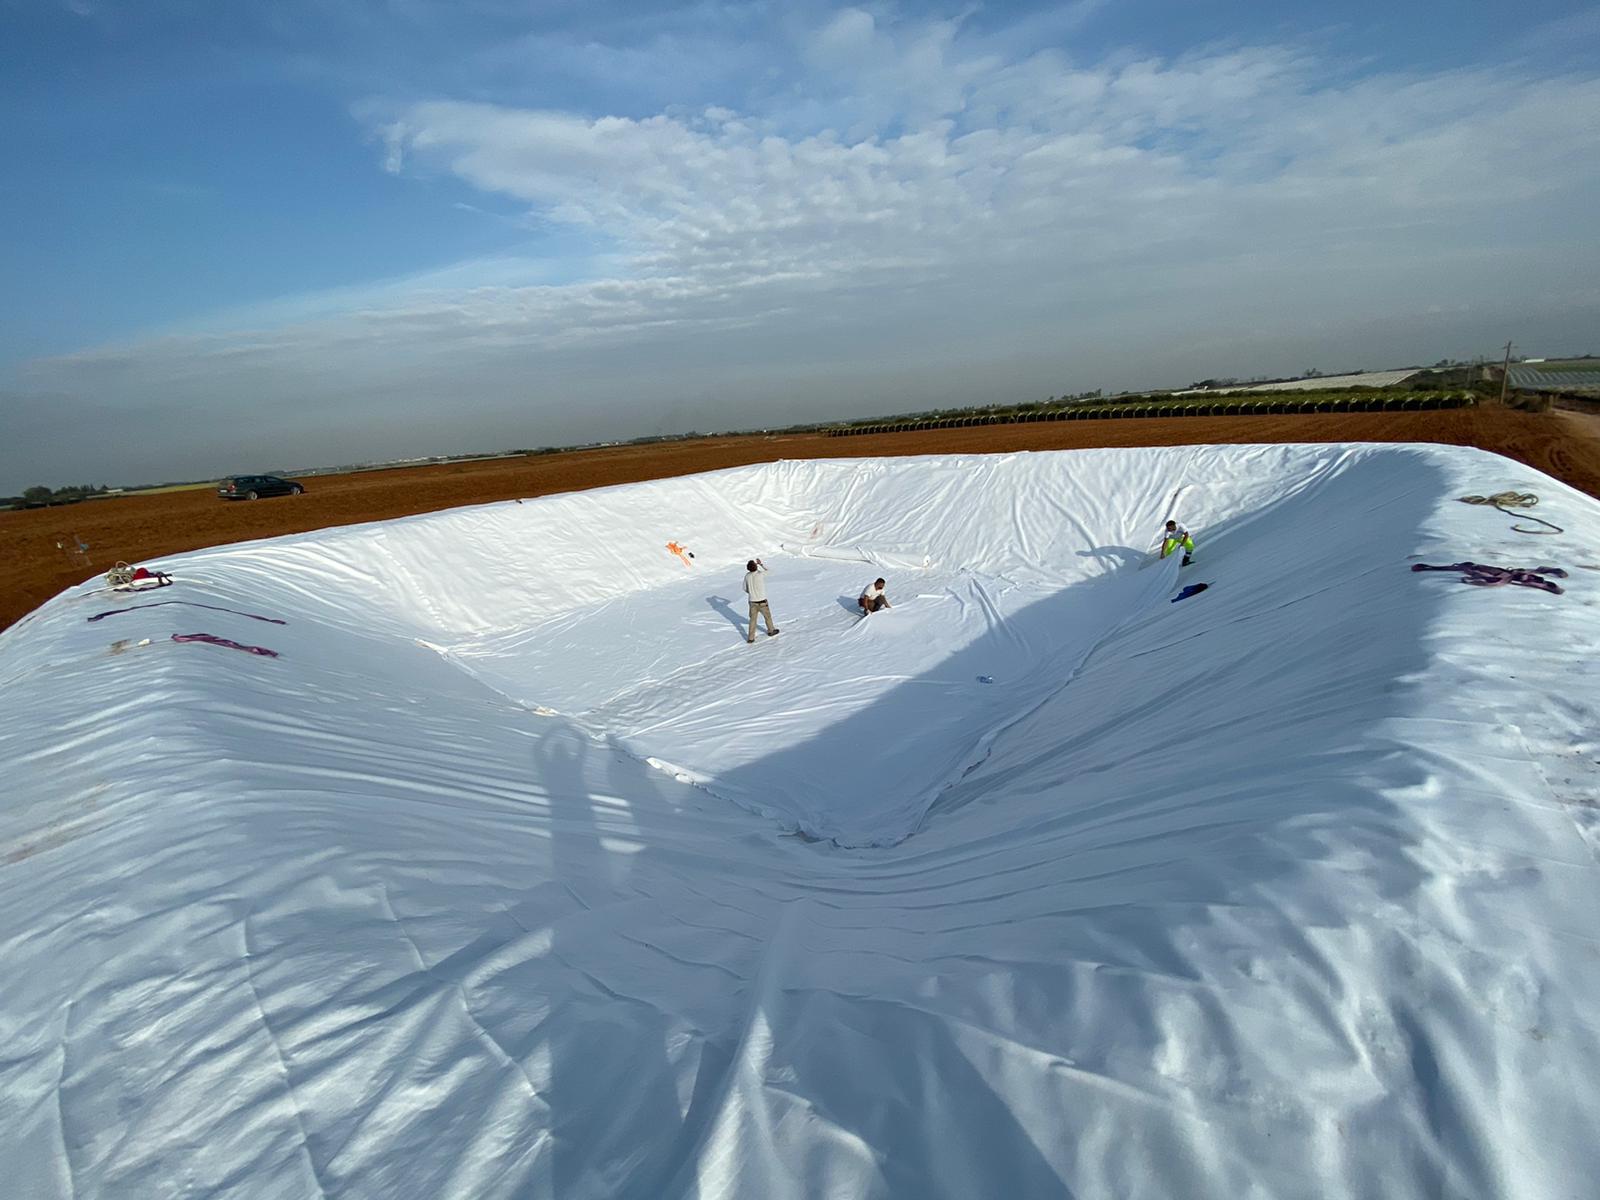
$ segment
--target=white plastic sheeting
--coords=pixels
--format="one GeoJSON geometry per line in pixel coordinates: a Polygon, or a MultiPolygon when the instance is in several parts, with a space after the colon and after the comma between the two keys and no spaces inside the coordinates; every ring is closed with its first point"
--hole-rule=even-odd
{"type": "MultiPolygon", "coordinates": [[[[1363,387],[1370,388],[1393,387],[1420,373],[1420,369],[1409,369],[1314,377],[1272,383],[1240,386],[1224,389],[1230,392],[1263,392],[1320,390],[1328,388],[1342,388],[1363,387]]],[[[1175,394],[1194,394],[1210,389],[1181,389],[1175,394]]]]}
{"type": "Polygon", "coordinates": [[[780,622],[783,651],[749,648],[747,607],[735,569],[732,587],[697,577],[556,616],[511,635],[467,643],[451,652],[494,688],[530,706],[571,713],[580,727],[665,770],[778,821],[782,827],[849,845],[893,844],[911,833],[938,794],[981,758],[996,733],[1065,685],[1091,648],[1126,617],[1172,595],[1178,562],[1058,589],[943,568],[896,573],[890,608],[863,619],[855,599],[880,568],[815,560],[775,562],[767,580],[780,622]]]}
{"type": "Polygon", "coordinates": [[[203,551],[160,562],[180,583],[132,598],[84,584],[0,636],[0,766],[0,1171],[13,1194],[32,1196],[1574,1196],[1596,1176],[1596,842],[1600,504],[1510,461],[1467,449],[1323,446],[1206,448],[778,464],[203,551]],[[1468,587],[1411,561],[1566,566],[1566,594],[1468,587]],[[1565,536],[1525,537],[1454,495],[1535,490],[1565,536]],[[743,561],[762,556],[780,636],[744,644],[743,561]],[[1149,557],[1177,492],[1175,515],[1200,537],[1194,568],[1149,557]],[[881,573],[895,608],[859,620],[853,596],[881,573]],[[276,651],[277,658],[169,638],[195,631],[276,651]],[[1214,586],[1174,605],[1181,584],[1214,586]]]}

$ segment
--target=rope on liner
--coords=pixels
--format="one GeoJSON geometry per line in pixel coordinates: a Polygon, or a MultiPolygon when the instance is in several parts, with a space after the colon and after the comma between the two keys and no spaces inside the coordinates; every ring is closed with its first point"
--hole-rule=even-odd
{"type": "Polygon", "coordinates": [[[1513,520],[1531,520],[1547,527],[1546,529],[1533,529],[1514,524],[1510,527],[1515,532],[1534,535],[1550,535],[1564,532],[1563,528],[1531,514],[1511,512],[1511,508],[1532,508],[1540,501],[1535,493],[1523,493],[1507,490],[1489,496],[1471,495],[1459,497],[1460,502],[1475,505],[1491,506],[1513,520]]]}

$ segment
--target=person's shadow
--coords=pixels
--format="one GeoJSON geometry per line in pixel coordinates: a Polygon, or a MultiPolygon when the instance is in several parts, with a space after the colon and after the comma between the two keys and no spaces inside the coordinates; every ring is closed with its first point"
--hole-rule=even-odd
{"type": "Polygon", "coordinates": [[[1149,553],[1130,547],[1109,545],[1076,552],[1079,557],[1107,560],[1116,565],[1129,566],[1138,565],[1147,559],[1149,553]]]}
{"type": "Polygon", "coordinates": [[[862,615],[862,610],[859,604],[859,597],[851,596],[841,596],[837,598],[841,607],[850,614],[858,616],[862,615]]]}
{"type": "Polygon", "coordinates": [[[723,615],[743,637],[746,632],[747,618],[741,618],[730,601],[725,598],[713,595],[706,598],[708,605],[716,611],[723,615]]]}

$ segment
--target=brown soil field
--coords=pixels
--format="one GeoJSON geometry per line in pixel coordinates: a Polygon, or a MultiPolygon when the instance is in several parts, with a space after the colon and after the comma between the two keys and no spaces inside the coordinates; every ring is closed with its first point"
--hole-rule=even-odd
{"type": "MultiPolygon", "coordinates": [[[[118,497],[47,509],[0,512],[0,551],[8,566],[0,580],[0,628],[5,628],[66,587],[102,573],[117,561],[158,566],[163,556],[198,548],[520,497],[529,497],[790,458],[854,457],[1172,445],[1313,442],[1428,442],[1474,446],[1507,455],[1600,498],[1600,439],[1592,435],[1584,418],[1568,413],[1530,413],[1487,405],[1474,409],[1417,412],[1125,419],[1010,425],[832,438],[819,434],[725,437],[308,478],[306,495],[249,502],[220,500],[211,489],[118,497]],[[70,562],[57,545],[75,536],[89,545],[90,566],[70,562]]],[[[1500,490],[1507,481],[1485,478],[1483,492],[1500,490]]]]}

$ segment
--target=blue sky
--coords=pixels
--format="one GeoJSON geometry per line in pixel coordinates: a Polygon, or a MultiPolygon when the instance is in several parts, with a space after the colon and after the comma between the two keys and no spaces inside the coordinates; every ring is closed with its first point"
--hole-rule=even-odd
{"type": "Polygon", "coordinates": [[[1488,352],[1509,336],[1533,353],[1600,349],[1593,215],[1600,193],[1600,6],[1576,4],[1266,4],[1161,2],[961,5],[627,4],[317,0],[246,6],[170,0],[0,0],[0,223],[0,494],[36,482],[134,482],[390,457],[769,424],[1074,390],[1179,384],[1202,376],[1381,366],[1488,352]]]}

